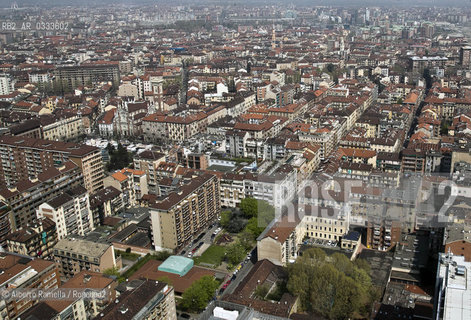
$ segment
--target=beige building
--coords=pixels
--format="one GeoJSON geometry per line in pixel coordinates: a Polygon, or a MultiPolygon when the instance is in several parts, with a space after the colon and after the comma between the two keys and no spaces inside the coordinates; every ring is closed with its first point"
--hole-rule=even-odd
{"type": "Polygon", "coordinates": [[[85,270],[102,273],[106,270],[116,266],[119,270],[122,266],[121,260],[115,258],[114,248],[111,244],[98,242],[87,240],[82,237],[69,237],[66,238],[59,241],[54,248],[54,260],[64,278],[70,278],[81,271],[85,270]]]}
{"type": "MultiPolygon", "coordinates": [[[[303,230],[304,235],[310,238],[324,240],[339,241],[344,234],[348,231],[348,227],[349,223],[345,218],[341,217],[334,217],[330,215],[326,214],[320,215],[305,215],[300,223],[299,228],[303,230]]],[[[322,210],[320,207],[318,211],[322,210]]]]}
{"type": "Polygon", "coordinates": [[[71,115],[60,118],[54,119],[49,123],[42,126],[43,138],[47,140],[60,141],[67,141],[76,139],[85,134],[84,129],[82,117],[77,115],[71,115]]]}
{"type": "Polygon", "coordinates": [[[59,167],[69,160],[75,163],[81,170],[83,174],[85,188],[91,193],[99,189],[103,188],[103,177],[104,173],[103,162],[100,149],[98,148],[81,144],[13,136],[3,136],[0,140],[0,157],[10,160],[0,162],[0,178],[8,185],[14,184],[20,180],[37,178],[39,174],[52,167],[59,167]]]}
{"type": "Polygon", "coordinates": [[[184,141],[199,133],[205,133],[208,122],[207,115],[204,111],[199,113],[183,116],[164,116],[157,114],[152,114],[142,119],[143,134],[144,134],[146,141],[154,141],[158,139],[164,139],[174,141],[184,141]]]}
{"type": "Polygon", "coordinates": [[[118,175],[113,174],[113,175],[105,179],[104,183],[106,188],[108,186],[113,186],[124,193],[123,184],[118,182],[116,177],[125,178],[121,175],[128,176],[127,183],[130,184],[134,191],[130,191],[134,197],[134,203],[142,198],[142,196],[149,193],[148,187],[147,176],[146,172],[143,170],[132,169],[128,168],[124,168],[118,172],[117,171],[118,175]],[[121,188],[117,187],[121,185],[121,188]]]}
{"type": "Polygon", "coordinates": [[[153,239],[153,244],[156,251],[165,250],[178,250],[187,244],[202,232],[206,230],[208,226],[214,222],[220,214],[221,206],[219,191],[219,181],[216,176],[209,174],[202,174],[193,178],[190,182],[171,193],[163,200],[151,206],[150,210],[153,239]]]}
{"type": "Polygon", "coordinates": [[[342,237],[341,242],[341,248],[344,249],[349,250],[356,251],[359,247],[361,243],[361,235],[359,232],[355,231],[350,231],[349,233],[342,237]]]}
{"type": "Polygon", "coordinates": [[[257,256],[259,261],[265,259],[267,259],[276,264],[281,265],[285,265],[289,262],[293,262],[297,258],[298,246],[302,241],[304,235],[298,227],[297,229],[298,222],[292,222],[285,220],[274,223],[271,227],[267,227],[257,240],[257,256]]]}
{"type": "Polygon", "coordinates": [[[136,205],[136,195],[134,187],[134,179],[132,173],[126,174],[120,171],[118,171],[109,176],[104,179],[104,186],[107,187],[111,186],[119,190],[122,194],[123,202],[124,206],[128,208],[132,207],[136,205]]]}
{"type": "Polygon", "coordinates": [[[139,99],[139,91],[137,86],[133,84],[129,83],[124,83],[120,85],[118,91],[118,96],[123,97],[134,97],[135,99],[139,99]]]}

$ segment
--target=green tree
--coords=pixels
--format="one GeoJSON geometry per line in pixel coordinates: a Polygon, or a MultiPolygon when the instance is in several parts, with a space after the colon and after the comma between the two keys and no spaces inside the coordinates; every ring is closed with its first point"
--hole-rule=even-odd
{"type": "Polygon", "coordinates": [[[233,266],[239,263],[244,259],[246,252],[241,244],[237,242],[230,245],[228,247],[226,251],[226,258],[228,263],[233,266]]]}
{"type": "Polygon", "coordinates": [[[255,239],[263,232],[264,228],[264,227],[259,226],[258,219],[255,217],[254,217],[250,219],[249,220],[245,228],[248,232],[252,234],[253,238],[255,238],[255,239]]]}
{"type": "Polygon", "coordinates": [[[249,218],[255,217],[257,216],[258,208],[258,203],[256,199],[252,198],[246,198],[242,199],[240,204],[240,208],[246,217],[249,218]]]}
{"type": "Polygon", "coordinates": [[[258,201],[258,209],[257,218],[259,226],[260,227],[264,229],[275,217],[275,208],[265,201],[258,201]]]}
{"type": "Polygon", "coordinates": [[[335,66],[331,63],[327,64],[326,68],[327,72],[331,73],[335,70],[335,66]]]}
{"type": "Polygon", "coordinates": [[[240,243],[245,250],[247,250],[251,249],[254,245],[255,238],[253,234],[249,231],[246,229],[245,229],[241,232],[238,235],[240,243]]]}
{"type": "Polygon", "coordinates": [[[366,271],[369,274],[371,270],[371,268],[369,264],[366,260],[358,258],[354,262],[355,266],[366,271]]]}
{"type": "Polygon", "coordinates": [[[110,155],[115,151],[115,150],[114,146],[110,143],[108,143],[106,149],[110,155]]]}
{"type": "Polygon", "coordinates": [[[120,143],[119,142],[117,149],[115,150],[113,146],[110,144],[108,144],[107,149],[110,156],[110,161],[108,164],[108,169],[109,171],[122,169],[128,166],[132,163],[133,159],[132,155],[128,152],[126,148],[120,143]]]}
{"type": "Polygon", "coordinates": [[[196,281],[183,293],[180,305],[183,309],[193,312],[199,312],[203,310],[214,295],[216,290],[219,286],[219,283],[211,276],[204,276],[196,281]]]}
{"type": "Polygon", "coordinates": [[[120,276],[119,269],[116,267],[111,267],[113,268],[109,268],[103,271],[103,274],[111,276],[115,276],[118,277],[120,276]]]}
{"type": "Polygon", "coordinates": [[[223,228],[227,228],[229,225],[231,220],[232,214],[230,210],[225,210],[221,212],[221,217],[220,224],[223,228]]]}
{"type": "Polygon", "coordinates": [[[266,297],[269,291],[269,288],[267,284],[262,284],[264,285],[258,285],[255,290],[254,293],[255,296],[260,299],[265,300],[266,297]]]}
{"type": "Polygon", "coordinates": [[[362,261],[357,264],[352,262],[344,255],[336,253],[328,257],[323,250],[316,248],[307,250],[299,257],[295,263],[288,266],[288,275],[287,290],[294,295],[299,296],[302,306],[306,311],[318,313],[330,319],[346,319],[351,318],[354,313],[366,316],[370,309],[371,304],[376,295],[371,294],[372,288],[371,279],[366,270],[367,268],[362,261]]]}

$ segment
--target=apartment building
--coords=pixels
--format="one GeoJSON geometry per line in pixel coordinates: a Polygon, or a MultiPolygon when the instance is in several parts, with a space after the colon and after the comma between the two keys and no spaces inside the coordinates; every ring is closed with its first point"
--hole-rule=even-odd
{"type": "Polygon", "coordinates": [[[83,172],[84,186],[91,193],[99,189],[103,188],[103,179],[104,171],[102,158],[100,149],[95,147],[80,144],[13,136],[2,136],[0,139],[0,155],[1,159],[0,172],[0,179],[4,181],[7,185],[12,185],[21,180],[37,178],[46,168],[59,167],[65,162],[69,160],[75,163],[83,172]]]}
{"type": "Polygon", "coordinates": [[[86,238],[78,236],[70,236],[59,241],[54,248],[54,260],[62,276],[67,279],[72,277],[76,274],[83,270],[103,273],[104,270],[116,267],[120,269],[122,265],[121,260],[115,258],[114,248],[111,244],[87,240],[86,238]]]}
{"type": "Polygon", "coordinates": [[[72,188],[52,199],[41,204],[37,211],[37,217],[46,217],[55,222],[58,241],[72,234],[86,235],[94,229],[94,223],[89,199],[89,195],[86,189],[80,185],[76,187],[72,188]]]}
{"type": "Polygon", "coordinates": [[[310,212],[308,209],[306,214],[303,217],[299,227],[304,235],[310,238],[323,240],[338,241],[348,232],[349,226],[349,220],[342,216],[335,214],[335,210],[327,210],[327,208],[310,207],[310,212]]]}
{"type": "Polygon", "coordinates": [[[198,112],[200,113],[178,116],[164,116],[157,114],[152,114],[142,119],[143,134],[146,141],[155,141],[159,139],[162,139],[181,142],[186,140],[199,133],[204,133],[208,124],[207,118],[207,114],[203,112],[198,112]]]}
{"type": "Polygon", "coordinates": [[[0,188],[0,200],[7,204],[11,209],[9,216],[10,230],[15,231],[21,227],[24,227],[34,222],[36,218],[36,210],[39,205],[56,197],[67,189],[83,184],[83,177],[77,165],[70,161],[63,163],[62,167],[51,167],[46,169],[33,180],[26,179],[7,187],[0,188]]]}
{"type": "Polygon", "coordinates": [[[298,245],[302,242],[304,235],[297,226],[299,222],[295,221],[291,222],[286,219],[275,223],[267,227],[257,240],[257,253],[258,261],[265,259],[267,259],[278,265],[286,265],[295,261],[297,257],[298,249],[298,245]]]}
{"type": "Polygon", "coordinates": [[[226,132],[226,152],[233,157],[247,157],[247,142],[251,135],[247,131],[231,130],[226,132]]]}
{"type": "Polygon", "coordinates": [[[215,221],[219,215],[221,209],[219,182],[216,176],[206,173],[193,177],[189,183],[185,184],[176,190],[172,192],[163,200],[151,206],[150,211],[152,228],[153,242],[155,250],[178,250],[188,243],[215,221]]]}
{"type": "Polygon", "coordinates": [[[448,58],[446,57],[434,56],[424,56],[422,57],[414,56],[409,59],[410,69],[415,73],[419,73],[423,72],[424,69],[429,68],[431,69],[435,67],[442,68],[443,68],[448,60],[448,58]]]}
{"type": "Polygon", "coordinates": [[[144,171],[147,178],[148,193],[153,194],[158,194],[157,181],[156,171],[159,166],[161,162],[165,162],[166,155],[162,153],[150,150],[142,152],[134,157],[133,163],[136,170],[144,171]]]}
{"type": "Polygon", "coordinates": [[[5,237],[11,232],[10,215],[11,208],[8,206],[6,202],[0,201],[0,244],[4,246],[5,237]]]}
{"type": "Polygon", "coordinates": [[[30,256],[31,257],[46,258],[52,255],[53,247],[57,244],[58,238],[57,240],[56,224],[50,218],[39,218],[33,225],[22,228],[6,236],[6,247],[9,252],[30,256]]]}
{"type": "Polygon", "coordinates": [[[281,208],[283,205],[292,200],[295,195],[297,188],[297,172],[291,165],[282,165],[270,174],[264,174],[257,176],[252,180],[245,181],[246,193],[246,197],[252,197],[258,200],[263,200],[268,202],[268,203],[276,208],[281,208]]]}
{"type": "Polygon", "coordinates": [[[47,140],[60,141],[64,141],[75,140],[84,135],[84,129],[82,117],[77,115],[69,114],[65,114],[59,117],[47,118],[41,121],[42,127],[42,137],[47,140]]]}
{"type": "Polygon", "coordinates": [[[471,277],[470,273],[471,267],[471,262],[465,260],[464,256],[457,256],[448,252],[440,254],[439,259],[438,271],[436,277],[436,290],[437,288],[436,301],[437,307],[434,312],[433,319],[445,319],[464,320],[469,318],[470,313],[468,300],[471,298],[471,277]]]}
{"type": "MultiPolygon", "coordinates": [[[[41,259],[32,259],[14,254],[6,253],[0,253],[0,268],[4,271],[0,276],[0,284],[3,289],[9,291],[16,289],[41,289],[45,290],[58,288],[60,284],[59,272],[54,262],[41,259]]],[[[27,297],[25,298],[7,300],[3,299],[0,302],[0,319],[19,319],[23,313],[38,302],[27,297]]]]}
{"type": "Polygon", "coordinates": [[[116,295],[116,290],[117,282],[110,277],[97,272],[85,271],[81,271],[62,285],[59,289],[64,292],[68,292],[68,290],[73,290],[78,293],[84,291],[90,291],[100,292],[105,291],[107,294],[101,299],[85,299],[81,296],[72,294],[59,300],[47,300],[41,302],[22,315],[24,319],[36,318],[52,320],[66,319],[75,320],[85,320],[90,319],[96,316],[110,303],[115,301],[116,295]]]}
{"type": "Polygon", "coordinates": [[[284,165],[275,169],[273,173],[269,175],[264,174],[260,175],[255,175],[251,173],[237,174],[229,172],[224,174],[220,180],[220,191],[221,205],[227,207],[236,207],[240,204],[241,200],[248,197],[252,197],[258,200],[262,200],[266,201],[271,205],[280,208],[284,204],[293,198],[297,189],[297,172],[291,165],[284,165]]]}
{"type": "Polygon", "coordinates": [[[15,82],[13,78],[13,77],[8,74],[0,74],[0,95],[7,95],[14,91],[14,87],[15,82]]]}
{"type": "Polygon", "coordinates": [[[145,280],[137,287],[130,290],[126,291],[119,296],[119,303],[113,303],[107,306],[95,319],[98,320],[131,319],[154,320],[177,320],[175,301],[174,289],[165,283],[157,281],[145,280]]]}
{"type": "Polygon", "coordinates": [[[337,137],[340,136],[337,131],[339,127],[334,128],[330,128],[326,127],[327,128],[321,128],[312,130],[307,134],[303,134],[299,135],[299,141],[311,142],[320,146],[319,153],[321,161],[322,160],[326,159],[328,155],[332,152],[337,141],[337,137]]]}
{"type": "Polygon", "coordinates": [[[251,173],[237,174],[232,172],[224,173],[220,180],[220,193],[221,205],[224,207],[230,207],[234,208],[239,206],[242,199],[246,198],[245,185],[245,180],[253,179],[253,175],[251,173]]]}
{"type": "Polygon", "coordinates": [[[127,168],[123,168],[120,172],[132,178],[133,182],[134,193],[135,195],[136,201],[140,200],[143,196],[148,194],[149,193],[147,181],[147,176],[145,172],[146,171],[140,170],[127,168]]]}
{"type": "Polygon", "coordinates": [[[118,190],[122,193],[123,203],[126,208],[134,207],[136,203],[136,191],[134,185],[134,175],[131,173],[126,174],[122,172],[123,171],[118,171],[109,176],[104,179],[104,183],[105,187],[113,187],[118,190]]]}
{"type": "Polygon", "coordinates": [[[94,220],[94,224],[98,225],[102,222],[105,217],[115,215],[122,210],[124,210],[123,197],[122,193],[114,187],[110,186],[100,190],[90,196],[90,203],[92,214],[94,220]]]}
{"type": "Polygon", "coordinates": [[[110,62],[105,64],[96,63],[90,64],[83,64],[79,66],[65,66],[56,68],[53,73],[54,79],[54,84],[57,91],[65,92],[73,90],[80,86],[85,86],[90,84],[96,84],[102,82],[111,82],[114,87],[117,88],[120,82],[120,75],[118,62],[114,63],[110,62]]]}
{"type": "Polygon", "coordinates": [[[374,249],[387,250],[395,245],[401,238],[401,225],[400,221],[389,221],[368,221],[367,227],[366,238],[366,244],[368,248],[374,249]]]}

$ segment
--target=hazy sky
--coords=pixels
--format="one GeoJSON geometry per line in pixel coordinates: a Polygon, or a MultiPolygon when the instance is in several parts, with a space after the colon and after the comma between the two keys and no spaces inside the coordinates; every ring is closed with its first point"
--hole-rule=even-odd
{"type": "MultiPolygon", "coordinates": [[[[255,2],[257,4],[270,4],[279,3],[288,4],[292,3],[302,5],[356,6],[397,6],[404,7],[417,6],[435,6],[440,7],[461,6],[470,6],[471,0],[382,0],[300,0],[282,1],[271,0],[267,1],[261,0],[203,0],[201,1],[191,0],[139,0],[55,0],[15,0],[19,6],[30,6],[32,5],[41,7],[59,5],[57,6],[72,5],[76,6],[87,5],[102,5],[106,3],[134,4],[165,3],[179,4],[183,3],[188,4],[196,4],[200,5],[206,3],[226,5],[236,3],[240,4],[243,3],[251,4],[255,2]]],[[[1,0],[0,7],[10,7],[14,0],[1,0]]]]}

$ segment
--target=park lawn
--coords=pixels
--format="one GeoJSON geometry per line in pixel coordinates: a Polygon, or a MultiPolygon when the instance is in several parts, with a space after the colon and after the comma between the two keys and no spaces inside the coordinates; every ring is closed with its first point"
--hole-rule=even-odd
{"type": "Polygon", "coordinates": [[[203,263],[212,264],[216,266],[219,266],[224,259],[226,251],[226,248],[223,246],[216,245],[212,245],[205,250],[201,256],[197,257],[194,258],[195,263],[198,264],[203,263]]]}

